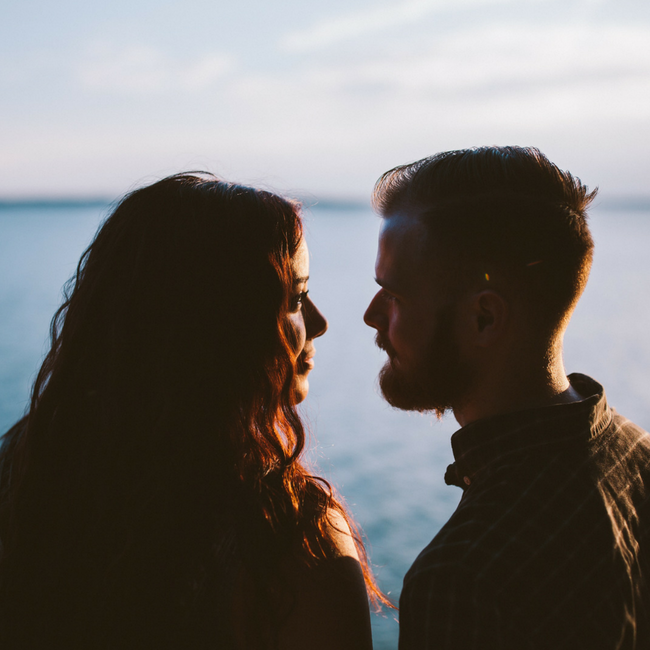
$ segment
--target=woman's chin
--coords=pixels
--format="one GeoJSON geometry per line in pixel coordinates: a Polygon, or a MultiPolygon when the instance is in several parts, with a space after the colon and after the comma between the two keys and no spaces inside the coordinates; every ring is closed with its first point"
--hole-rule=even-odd
{"type": "Polygon", "coordinates": [[[309,383],[308,379],[306,375],[295,375],[292,391],[293,400],[294,404],[298,404],[305,400],[308,394],[309,390],[309,383]]]}

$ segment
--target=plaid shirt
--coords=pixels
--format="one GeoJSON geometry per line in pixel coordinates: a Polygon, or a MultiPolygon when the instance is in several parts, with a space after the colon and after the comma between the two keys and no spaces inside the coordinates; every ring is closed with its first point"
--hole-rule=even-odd
{"type": "Polygon", "coordinates": [[[571,375],[571,382],[585,400],[496,416],[472,423],[452,436],[452,445],[456,461],[448,470],[446,480],[464,488],[458,509],[416,560],[406,576],[400,602],[400,650],[560,650],[650,649],[650,435],[609,408],[601,385],[583,375],[571,375]]]}

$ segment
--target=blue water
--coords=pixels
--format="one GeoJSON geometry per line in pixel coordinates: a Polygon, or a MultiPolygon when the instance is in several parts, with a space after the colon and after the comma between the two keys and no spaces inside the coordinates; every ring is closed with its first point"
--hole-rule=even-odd
{"type": "MultiPolygon", "coordinates": [[[[307,234],[312,256],[310,294],[331,322],[328,333],[317,341],[316,367],[311,376],[311,393],[302,410],[312,433],[310,455],[322,474],[337,486],[366,533],[371,559],[382,587],[398,600],[402,577],[412,561],[456,507],[461,491],[443,484],[444,469],[451,460],[449,437],[457,427],[452,417],[440,422],[425,416],[397,412],[387,407],[378,394],[375,378],[383,356],[374,346],[372,332],[363,324],[362,315],[374,291],[374,257],[379,220],[368,210],[321,208],[316,206],[306,213],[307,234]]],[[[650,428],[650,300],[650,263],[647,252],[650,245],[650,211],[612,211],[596,208],[591,219],[597,249],[592,276],[565,338],[567,372],[587,372],[604,384],[612,405],[645,428],[650,428]]],[[[106,209],[99,206],[69,206],[0,207],[0,430],[4,430],[22,414],[28,399],[29,388],[46,347],[49,320],[61,299],[61,286],[73,272],[81,252],[90,241],[106,209]]],[[[373,618],[376,650],[395,649],[398,629],[393,612],[373,618]]]]}

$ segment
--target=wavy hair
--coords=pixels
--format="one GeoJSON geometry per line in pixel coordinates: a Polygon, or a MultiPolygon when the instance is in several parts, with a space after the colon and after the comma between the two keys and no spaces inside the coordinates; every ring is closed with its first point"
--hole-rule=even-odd
{"type": "MultiPolygon", "coordinates": [[[[29,411],[20,433],[4,453],[3,464],[11,464],[11,480],[0,513],[0,623],[6,647],[212,647],[216,638],[225,648],[234,639],[232,612],[241,606],[260,647],[272,637],[285,611],[283,565],[288,559],[312,566],[333,555],[335,545],[327,511],[335,510],[352,522],[325,480],[312,476],[300,461],[306,436],[291,393],[294,373],[289,334],[284,325],[293,281],[290,262],[303,236],[298,204],[271,193],[228,183],[199,172],[176,175],[128,194],[107,218],[83,256],[51,324],[51,347],[36,378],[29,411]],[[242,584],[255,586],[243,599],[242,584]]],[[[373,580],[359,536],[353,527],[371,600],[387,602],[373,580]]]]}

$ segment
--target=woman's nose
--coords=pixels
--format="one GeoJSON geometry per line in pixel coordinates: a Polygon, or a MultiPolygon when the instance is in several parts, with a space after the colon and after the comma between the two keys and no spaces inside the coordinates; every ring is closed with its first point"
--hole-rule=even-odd
{"type": "Polygon", "coordinates": [[[321,312],[311,300],[308,296],[305,305],[304,304],[306,333],[308,339],[316,338],[323,335],[328,330],[328,321],[321,312]]]}

